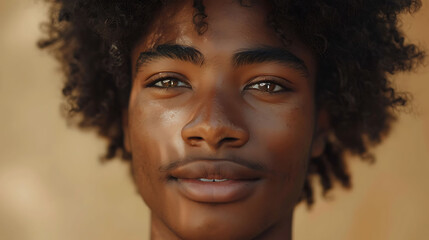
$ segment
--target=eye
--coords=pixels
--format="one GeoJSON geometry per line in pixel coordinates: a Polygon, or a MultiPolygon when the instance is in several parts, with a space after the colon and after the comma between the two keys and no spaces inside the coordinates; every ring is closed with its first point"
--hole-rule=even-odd
{"type": "Polygon", "coordinates": [[[163,88],[167,89],[170,88],[191,88],[191,86],[187,83],[178,79],[178,78],[170,76],[165,76],[163,77],[157,78],[147,85],[147,87],[163,88]]]}
{"type": "Polygon", "coordinates": [[[283,86],[273,81],[259,81],[261,82],[254,83],[250,85],[246,86],[245,90],[246,89],[253,89],[258,90],[269,93],[269,94],[273,94],[290,90],[290,89],[283,86]]]}

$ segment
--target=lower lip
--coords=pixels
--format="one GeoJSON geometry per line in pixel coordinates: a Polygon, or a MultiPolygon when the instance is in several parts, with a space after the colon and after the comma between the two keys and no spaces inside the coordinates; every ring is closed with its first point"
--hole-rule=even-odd
{"type": "Polygon", "coordinates": [[[183,195],[189,199],[197,202],[212,203],[229,203],[238,201],[242,200],[248,197],[255,191],[258,181],[259,180],[230,180],[219,182],[204,182],[197,179],[177,179],[179,190],[183,195]]]}

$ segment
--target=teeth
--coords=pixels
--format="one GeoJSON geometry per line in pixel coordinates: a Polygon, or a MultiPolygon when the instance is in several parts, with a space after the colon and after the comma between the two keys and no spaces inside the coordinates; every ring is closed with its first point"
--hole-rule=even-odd
{"type": "Polygon", "coordinates": [[[212,179],[200,178],[199,180],[203,182],[221,182],[229,180],[227,179],[212,179]]]}

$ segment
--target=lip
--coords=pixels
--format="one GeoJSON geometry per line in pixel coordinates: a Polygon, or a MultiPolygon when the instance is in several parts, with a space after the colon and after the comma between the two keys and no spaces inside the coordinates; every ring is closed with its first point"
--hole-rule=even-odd
{"type": "Polygon", "coordinates": [[[193,201],[205,203],[230,203],[245,199],[255,192],[264,174],[259,170],[252,169],[246,166],[227,160],[197,160],[178,167],[174,169],[169,173],[172,179],[174,179],[180,193],[185,197],[193,201]],[[215,182],[206,180],[214,179],[221,180],[215,182]]]}

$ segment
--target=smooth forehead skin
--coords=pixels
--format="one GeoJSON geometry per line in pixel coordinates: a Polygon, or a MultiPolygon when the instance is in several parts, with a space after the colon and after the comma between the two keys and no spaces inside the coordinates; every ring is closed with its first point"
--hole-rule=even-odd
{"type": "Polygon", "coordinates": [[[132,167],[136,184],[143,199],[151,210],[151,239],[290,239],[293,210],[302,190],[309,158],[322,154],[323,146],[318,138],[314,93],[314,85],[317,63],[312,53],[292,35],[287,36],[292,40],[291,45],[284,47],[272,28],[267,23],[268,7],[258,3],[250,7],[243,7],[236,1],[223,0],[219,1],[205,1],[208,29],[202,36],[197,33],[192,18],[195,12],[191,1],[182,1],[164,8],[132,52],[133,73],[133,84],[128,108],[124,115],[125,148],[132,154],[132,167]],[[302,60],[309,75],[305,75],[289,64],[275,60],[263,60],[237,66],[233,64],[234,55],[242,51],[260,48],[283,48],[302,60]],[[212,192],[202,194],[184,183],[188,178],[234,178],[234,174],[243,175],[243,172],[254,174],[256,180],[244,181],[244,190],[239,194],[225,195],[215,187],[212,192]],[[137,68],[142,53],[153,52],[158,46],[167,44],[191,47],[202,54],[204,62],[200,64],[165,56],[154,58],[137,68]],[[161,80],[174,81],[181,86],[167,89],[153,86],[161,80]],[[268,82],[285,91],[268,94],[263,86],[268,82]],[[181,171],[176,166],[185,166],[200,163],[189,171],[181,171]],[[226,168],[230,162],[234,163],[232,168],[226,168]]]}

